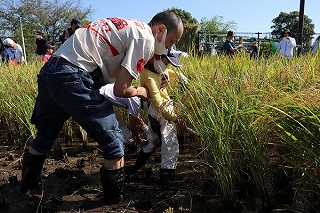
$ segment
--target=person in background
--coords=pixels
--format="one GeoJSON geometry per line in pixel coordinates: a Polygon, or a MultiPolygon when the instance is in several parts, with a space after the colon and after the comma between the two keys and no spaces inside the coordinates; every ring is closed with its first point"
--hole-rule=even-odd
{"type": "Polygon", "coordinates": [[[44,62],[47,62],[49,60],[53,53],[53,49],[56,47],[51,45],[52,44],[47,43],[43,45],[43,50],[44,48],[45,53],[42,58],[43,63],[44,62]]]}
{"type": "Polygon", "coordinates": [[[242,48],[246,50],[247,52],[247,49],[242,45],[244,44],[240,44],[237,46],[235,45],[234,40],[235,35],[233,31],[228,31],[227,34],[226,40],[223,45],[222,50],[222,52],[226,55],[230,56],[230,57],[234,56],[237,51],[238,50],[242,48]]]}
{"type": "Polygon", "coordinates": [[[257,59],[258,55],[258,44],[259,42],[255,39],[252,43],[252,48],[250,52],[250,59],[257,59]]]}
{"type": "Polygon", "coordinates": [[[3,42],[4,49],[5,50],[1,52],[2,63],[8,65],[17,65],[16,56],[16,54],[17,50],[12,47],[11,44],[9,44],[5,42],[3,42]]]}
{"type": "Polygon", "coordinates": [[[65,29],[62,35],[61,41],[62,45],[69,37],[73,35],[76,30],[81,27],[81,23],[79,19],[77,18],[73,18],[71,21],[70,25],[72,25],[69,28],[65,29]]]}
{"type": "Polygon", "coordinates": [[[16,61],[18,64],[24,61],[24,56],[23,51],[20,45],[16,43],[10,38],[5,38],[7,39],[3,40],[3,44],[11,47],[14,49],[15,49],[15,57],[16,61]]]}
{"type": "Polygon", "coordinates": [[[148,108],[148,101],[144,100],[141,98],[136,96],[127,98],[122,97],[118,97],[114,95],[114,84],[106,84],[99,89],[100,94],[101,94],[105,97],[112,103],[116,106],[122,108],[126,108],[129,114],[130,126],[130,130],[133,136],[133,137],[129,139],[130,140],[126,142],[126,145],[132,147],[136,145],[140,145],[140,146],[144,145],[144,143],[139,133],[138,127],[139,125],[147,136],[148,132],[148,127],[143,120],[141,115],[140,112],[142,110],[147,110],[148,108]],[[134,144],[129,144],[131,143],[136,143],[134,144]]]}
{"type": "Polygon", "coordinates": [[[312,54],[316,54],[319,50],[320,40],[320,36],[318,36],[315,40],[311,48],[312,54]]]}
{"type": "Polygon", "coordinates": [[[35,44],[36,42],[34,57],[37,59],[42,60],[42,58],[45,53],[43,47],[47,42],[47,40],[43,37],[43,33],[41,31],[37,31],[35,34],[36,36],[36,40],[35,44]]]}
{"type": "Polygon", "coordinates": [[[293,57],[293,51],[296,46],[296,40],[294,38],[290,37],[291,33],[290,30],[285,30],[282,35],[282,37],[276,45],[276,48],[280,50],[279,53],[280,56],[288,58],[293,57]]]}
{"type": "Polygon", "coordinates": [[[167,64],[171,64],[176,67],[182,66],[175,56],[172,50],[163,55],[154,55],[152,59],[148,61],[141,73],[140,80],[141,86],[145,86],[148,88],[150,96],[150,106],[148,110],[148,117],[149,133],[147,136],[147,140],[148,144],[139,152],[133,169],[128,173],[133,174],[143,167],[156,147],[161,146],[161,156],[160,179],[161,186],[169,186],[175,180],[175,172],[178,160],[179,148],[177,133],[177,128],[182,131],[186,131],[186,125],[185,121],[178,117],[174,110],[173,103],[166,89],[163,85],[163,81],[167,81],[168,78],[169,72],[166,68],[167,64]]]}
{"type": "Polygon", "coordinates": [[[131,86],[133,81],[137,79],[145,64],[155,54],[163,55],[174,43],[179,42],[184,30],[183,22],[175,12],[164,11],[157,14],[147,23],[134,19],[119,18],[115,17],[98,20],[89,24],[84,28],[79,28],[51,57],[48,62],[44,64],[38,75],[38,93],[31,121],[37,127],[37,133],[28,150],[24,152],[22,162],[22,179],[20,189],[21,194],[28,194],[39,186],[39,181],[45,159],[58,135],[64,123],[70,116],[99,144],[103,157],[103,162],[100,171],[100,177],[105,205],[116,204],[122,202],[125,176],[124,163],[124,138],[119,126],[112,103],[99,93],[99,87],[109,83],[114,83],[114,95],[127,98],[137,96],[144,99],[148,99],[148,90],[144,87],[140,86],[136,88],[131,86]]]}

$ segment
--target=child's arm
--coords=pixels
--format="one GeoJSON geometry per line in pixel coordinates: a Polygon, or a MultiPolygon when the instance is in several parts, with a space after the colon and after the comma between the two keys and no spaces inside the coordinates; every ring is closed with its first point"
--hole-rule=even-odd
{"type": "Polygon", "coordinates": [[[163,117],[173,122],[177,119],[177,116],[174,111],[170,109],[167,107],[163,106],[164,104],[163,99],[160,92],[160,86],[161,82],[149,76],[146,81],[145,84],[148,89],[150,98],[150,102],[155,109],[162,114],[163,117]]]}

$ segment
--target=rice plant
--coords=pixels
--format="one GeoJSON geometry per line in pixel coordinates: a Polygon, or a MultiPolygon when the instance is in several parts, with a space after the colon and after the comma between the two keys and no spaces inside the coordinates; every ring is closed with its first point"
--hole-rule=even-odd
{"type": "Polygon", "coordinates": [[[309,181],[317,184],[320,179],[317,172],[319,157],[319,143],[315,137],[319,135],[319,99],[318,92],[319,60],[318,56],[308,55],[299,58],[283,59],[275,56],[257,61],[250,61],[247,56],[243,55],[230,60],[228,57],[204,58],[190,58],[184,63],[183,72],[190,80],[189,85],[182,93],[172,88],[178,109],[191,126],[199,133],[207,148],[212,154],[211,162],[214,166],[214,180],[218,182],[222,195],[236,202],[240,190],[244,172],[253,180],[255,195],[265,207],[274,204],[278,190],[276,186],[274,168],[283,163],[297,169],[302,174],[309,177],[309,181]],[[273,161],[279,156],[281,160],[273,161]],[[298,144],[296,137],[300,138],[298,144]]]}

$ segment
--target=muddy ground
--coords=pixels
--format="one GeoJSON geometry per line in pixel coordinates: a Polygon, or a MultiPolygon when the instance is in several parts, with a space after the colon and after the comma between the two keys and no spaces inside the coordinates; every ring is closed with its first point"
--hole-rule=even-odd
{"type": "MultiPolygon", "coordinates": [[[[31,197],[24,197],[18,190],[21,179],[21,157],[24,149],[29,146],[31,141],[23,142],[9,141],[1,142],[0,153],[0,212],[16,213],[33,212],[121,212],[133,213],[154,212],[158,213],[167,212],[229,212],[219,196],[212,194],[212,188],[208,176],[208,166],[202,161],[197,137],[189,134],[180,134],[180,154],[176,174],[176,180],[174,186],[165,188],[159,185],[159,177],[160,155],[159,149],[151,156],[146,166],[136,174],[126,179],[124,190],[124,202],[118,205],[104,206],[99,173],[102,161],[102,154],[95,142],[89,140],[88,144],[84,147],[82,142],[74,139],[71,143],[66,144],[63,135],[56,142],[61,144],[62,150],[54,148],[48,157],[46,158],[42,174],[42,185],[31,197]]],[[[133,147],[127,147],[125,159],[127,169],[133,166],[137,155],[137,149],[133,147]]]]}
{"type": "MultiPolygon", "coordinates": [[[[147,212],[164,213],[188,212],[197,213],[220,213],[263,212],[256,199],[245,194],[243,201],[237,206],[230,204],[227,200],[222,198],[217,185],[213,178],[213,170],[210,164],[205,159],[206,152],[202,149],[199,138],[191,133],[179,134],[180,152],[176,174],[176,180],[174,186],[166,188],[159,186],[159,179],[160,154],[159,149],[153,153],[144,169],[130,177],[126,178],[124,190],[124,203],[108,206],[104,205],[99,172],[102,161],[102,154],[95,142],[90,140],[85,147],[79,137],[75,137],[71,143],[63,134],[56,142],[61,144],[62,150],[54,147],[46,159],[43,170],[41,187],[30,197],[23,196],[18,190],[21,179],[21,157],[24,149],[30,145],[30,139],[25,142],[5,140],[0,143],[0,212],[16,213],[53,212],[86,212],[143,213],[147,212]],[[248,211],[243,211],[245,205],[248,211]]],[[[137,149],[126,147],[126,170],[133,166],[137,155],[137,149]]],[[[127,140],[129,134],[122,123],[120,123],[127,140]]]]}
{"type": "MultiPolygon", "coordinates": [[[[17,188],[21,179],[21,169],[19,157],[23,153],[18,150],[14,150],[8,147],[1,150],[11,154],[1,154],[1,178],[0,187],[1,207],[3,212],[114,212],[163,212],[171,206],[177,213],[179,208],[186,210],[181,212],[190,212],[186,209],[194,209],[205,198],[201,195],[202,187],[201,178],[202,168],[190,154],[187,155],[182,151],[179,164],[177,171],[177,180],[174,187],[166,188],[159,187],[159,153],[155,153],[150,159],[147,166],[137,174],[127,179],[124,191],[124,201],[122,204],[110,206],[104,206],[102,199],[103,195],[101,189],[99,175],[102,159],[100,154],[93,143],[86,148],[76,152],[76,150],[70,151],[65,150],[67,154],[63,158],[58,159],[52,154],[46,159],[42,176],[42,187],[31,197],[24,197],[18,192],[17,188]]],[[[133,165],[136,154],[128,150],[126,158],[126,163],[128,168],[133,165]]],[[[190,152],[193,150],[186,150],[190,152]]]]}

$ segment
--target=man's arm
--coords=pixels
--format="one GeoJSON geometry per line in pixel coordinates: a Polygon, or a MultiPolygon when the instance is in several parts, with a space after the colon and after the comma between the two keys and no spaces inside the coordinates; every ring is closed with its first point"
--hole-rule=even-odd
{"type": "Polygon", "coordinates": [[[133,79],[134,79],[127,70],[123,67],[122,67],[120,71],[119,75],[115,83],[114,88],[114,95],[120,97],[130,97],[137,96],[146,99],[148,98],[148,92],[146,88],[144,87],[136,87],[138,88],[131,87],[133,79]]]}
{"type": "Polygon", "coordinates": [[[235,46],[233,47],[230,42],[229,46],[230,44],[230,49],[229,47],[230,51],[234,52],[238,50],[240,48],[244,46],[241,44],[237,46],[235,46]]]}

